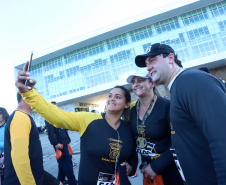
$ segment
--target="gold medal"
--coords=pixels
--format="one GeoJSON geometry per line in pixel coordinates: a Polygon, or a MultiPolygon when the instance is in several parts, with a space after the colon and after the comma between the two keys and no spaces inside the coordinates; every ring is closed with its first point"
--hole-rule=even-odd
{"type": "Polygon", "coordinates": [[[136,141],[136,143],[139,148],[143,148],[146,147],[147,144],[147,140],[143,137],[138,137],[136,141]]]}

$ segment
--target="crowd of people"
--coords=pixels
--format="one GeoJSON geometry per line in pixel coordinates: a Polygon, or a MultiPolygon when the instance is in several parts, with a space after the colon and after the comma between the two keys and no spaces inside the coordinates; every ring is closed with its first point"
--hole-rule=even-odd
{"type": "Polygon", "coordinates": [[[110,184],[117,185],[131,185],[128,177],[135,175],[137,168],[143,173],[143,185],[150,185],[153,181],[166,185],[221,185],[226,184],[226,127],[225,123],[226,119],[226,92],[224,82],[208,73],[200,70],[189,69],[183,70],[182,63],[173,49],[168,45],[157,43],[149,47],[145,54],[136,56],[135,63],[138,67],[146,68],[147,72],[135,73],[127,77],[127,82],[132,84],[132,89],[138,99],[132,103],[130,93],[124,86],[116,86],[111,89],[106,101],[106,109],[105,113],[85,112],[70,112],[61,110],[55,102],[47,102],[34,88],[37,80],[31,79],[29,71],[27,73],[28,61],[22,71],[18,73],[16,85],[19,91],[17,95],[18,107],[10,116],[4,108],[0,107],[0,156],[1,179],[5,185],[49,184],[92,185],[110,184]],[[61,153],[58,162],[58,176],[57,179],[43,169],[43,157],[39,133],[34,121],[30,115],[32,109],[44,118],[50,142],[55,150],[61,153]],[[76,131],[80,136],[80,160],[78,182],[74,175],[72,158],[70,154],[70,139],[67,130],[76,131]],[[170,98],[162,98],[154,86],[164,84],[170,90],[170,98]],[[138,153],[141,157],[142,163],[138,168],[138,153]],[[29,81],[28,85],[23,84],[25,80],[29,81]]]}

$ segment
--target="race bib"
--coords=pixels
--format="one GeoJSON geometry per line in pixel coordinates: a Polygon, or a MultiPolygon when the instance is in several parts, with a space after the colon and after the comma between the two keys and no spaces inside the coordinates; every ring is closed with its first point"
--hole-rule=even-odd
{"type": "Polygon", "coordinates": [[[153,152],[153,151],[155,144],[153,143],[147,142],[147,144],[145,148],[136,147],[138,148],[136,148],[136,152],[139,153],[144,156],[148,156],[153,157],[153,156],[157,156],[159,155],[153,152]]]}
{"type": "Polygon", "coordinates": [[[111,174],[105,173],[100,172],[98,178],[97,185],[115,185],[115,174],[111,174]]]}
{"type": "Polygon", "coordinates": [[[183,170],[182,169],[179,161],[177,155],[175,151],[175,149],[171,148],[170,149],[170,150],[173,155],[173,157],[177,167],[182,179],[183,179],[184,182],[186,182],[185,175],[184,177],[183,170]]]}

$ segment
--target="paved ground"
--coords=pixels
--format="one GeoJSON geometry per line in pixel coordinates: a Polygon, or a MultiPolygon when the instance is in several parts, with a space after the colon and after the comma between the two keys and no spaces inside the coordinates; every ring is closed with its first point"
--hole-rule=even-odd
{"type": "MultiPolygon", "coordinates": [[[[57,177],[58,171],[57,163],[55,157],[55,152],[52,146],[49,142],[48,137],[46,134],[40,134],[40,137],[43,151],[44,165],[44,169],[48,172],[57,177]]],[[[79,147],[80,141],[79,143],[80,139],[79,134],[76,132],[69,131],[69,133],[72,143],[71,141],[71,146],[74,153],[76,153],[80,151],[80,145],[79,147]]],[[[142,174],[137,169],[137,177],[133,178],[129,178],[132,184],[133,185],[137,185],[142,184],[142,174]]],[[[73,155],[73,160],[78,163],[80,159],[80,154],[75,154],[77,155],[73,155]]],[[[74,173],[76,177],[77,178],[78,178],[78,174],[79,168],[77,167],[75,168],[74,169],[74,173]]]]}

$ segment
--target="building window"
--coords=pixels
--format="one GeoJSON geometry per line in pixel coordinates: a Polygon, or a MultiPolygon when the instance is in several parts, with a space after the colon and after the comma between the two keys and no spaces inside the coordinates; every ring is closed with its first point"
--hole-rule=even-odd
{"type": "Polygon", "coordinates": [[[65,63],[68,64],[72,62],[76,62],[77,61],[88,57],[91,56],[101,53],[105,51],[104,48],[104,44],[101,40],[101,42],[96,43],[89,46],[84,47],[64,55],[65,63]]]}
{"type": "Polygon", "coordinates": [[[208,15],[206,9],[207,8],[204,8],[200,9],[190,12],[187,13],[182,15],[181,17],[183,21],[183,24],[186,26],[197,22],[202,21],[206,19],[208,19],[208,15]]]}
{"type": "Polygon", "coordinates": [[[203,27],[189,31],[188,30],[187,35],[190,41],[194,40],[199,41],[203,41],[207,39],[207,38],[205,37],[210,35],[210,33],[207,26],[206,26],[204,27],[203,27]]]}
{"type": "Polygon", "coordinates": [[[120,47],[124,45],[128,44],[128,40],[127,39],[126,34],[122,34],[117,36],[116,36],[106,40],[108,49],[109,50],[120,47]]]}
{"type": "Polygon", "coordinates": [[[215,17],[222,15],[225,15],[226,13],[226,1],[221,1],[221,2],[211,5],[210,8],[212,16],[215,17]]]}
{"type": "Polygon", "coordinates": [[[130,33],[132,41],[133,42],[134,42],[145,39],[150,38],[153,34],[151,27],[151,25],[148,26],[147,26],[131,31],[130,33]]]}
{"type": "Polygon", "coordinates": [[[154,24],[157,32],[159,34],[161,34],[168,31],[174,30],[180,28],[180,27],[177,17],[173,17],[175,18],[171,18],[160,22],[154,24]]]}
{"type": "Polygon", "coordinates": [[[220,28],[221,31],[225,31],[226,29],[226,20],[219,22],[218,23],[218,24],[220,28]]]}

